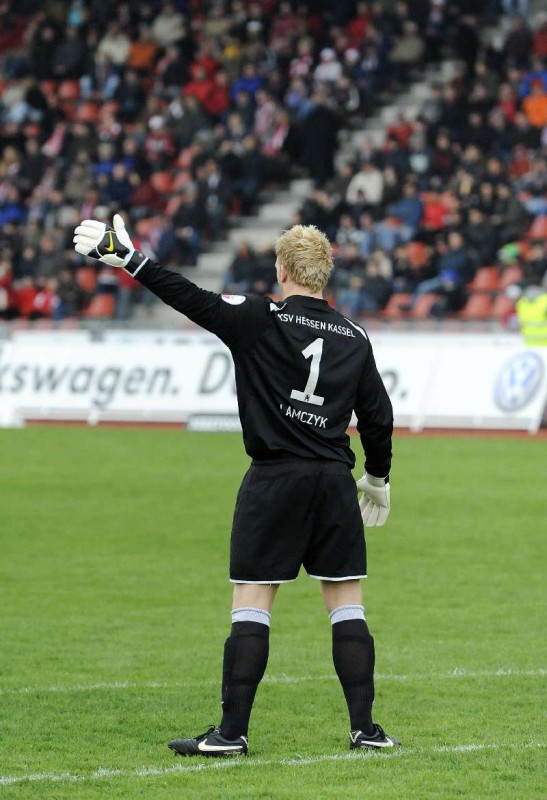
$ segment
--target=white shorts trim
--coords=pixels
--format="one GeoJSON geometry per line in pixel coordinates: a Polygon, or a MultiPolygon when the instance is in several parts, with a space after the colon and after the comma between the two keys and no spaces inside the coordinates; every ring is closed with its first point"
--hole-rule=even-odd
{"type": "Polygon", "coordinates": [[[362,575],[350,576],[337,578],[320,576],[312,575],[308,573],[308,577],[315,579],[324,581],[339,582],[352,580],[367,579],[367,574],[362,575]]]}
{"type": "Polygon", "coordinates": [[[230,579],[230,582],[234,584],[262,585],[276,585],[293,582],[297,580],[297,578],[292,579],[278,580],[254,581],[246,580],[230,579]]]}

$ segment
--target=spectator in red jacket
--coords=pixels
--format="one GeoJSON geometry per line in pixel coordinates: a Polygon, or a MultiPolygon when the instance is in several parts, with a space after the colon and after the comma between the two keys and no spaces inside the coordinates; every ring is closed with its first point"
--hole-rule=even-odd
{"type": "Polygon", "coordinates": [[[547,58],[547,15],[544,14],[540,20],[536,20],[536,28],[533,41],[533,54],[543,59],[547,58]]]}
{"type": "Polygon", "coordinates": [[[228,77],[225,71],[220,70],[215,73],[210,91],[203,102],[203,107],[208,114],[216,120],[223,117],[230,107],[230,90],[228,77]]]}
{"type": "Polygon", "coordinates": [[[360,48],[363,42],[367,39],[371,20],[371,15],[368,2],[359,1],[357,4],[354,18],[350,21],[347,27],[347,31],[349,39],[350,47],[360,48]]]}
{"type": "Polygon", "coordinates": [[[294,13],[290,2],[284,0],[280,4],[279,9],[273,21],[271,29],[271,36],[278,39],[291,40],[295,38],[298,34],[302,32],[302,21],[300,17],[294,13]]]}
{"type": "Polygon", "coordinates": [[[44,318],[52,318],[56,303],[58,282],[56,278],[50,278],[38,288],[34,297],[32,309],[28,317],[32,320],[44,318]]]}
{"type": "Polygon", "coordinates": [[[214,81],[203,66],[198,66],[194,65],[191,71],[192,77],[190,81],[183,86],[184,94],[195,97],[205,109],[208,100],[214,90],[214,81]]]}
{"type": "Polygon", "coordinates": [[[166,127],[164,118],[160,115],[154,115],[149,121],[149,132],[146,137],[144,143],[144,150],[148,163],[156,169],[164,169],[170,162],[175,154],[175,148],[173,139],[166,127]]]}

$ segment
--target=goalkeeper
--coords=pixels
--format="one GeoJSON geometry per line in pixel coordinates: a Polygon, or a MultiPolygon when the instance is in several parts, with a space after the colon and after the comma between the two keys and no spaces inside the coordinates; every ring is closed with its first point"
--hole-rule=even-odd
{"type": "MultiPolygon", "coordinates": [[[[74,242],[77,252],[125,270],[172,307],[217,336],[230,348],[234,361],[239,411],[245,447],[252,461],[238,493],[232,527],[229,576],[233,584],[232,629],[225,643],[222,682],[222,718],[219,726],[194,737],[173,739],[168,745],[176,754],[210,756],[244,755],[248,750],[248,726],[255,694],[267,666],[271,612],[279,585],[296,579],[301,566],[319,582],[332,627],[332,650],[334,665],[348,705],[350,725],[349,748],[391,748],[400,743],[373,721],[375,647],[365,619],[361,586],[366,570],[364,527],[384,525],[390,510],[390,473],[393,421],[391,404],[376,367],[370,343],[365,330],[330,307],[322,295],[333,267],[331,247],[323,233],[313,226],[296,225],[277,239],[275,268],[283,300],[275,302],[266,297],[224,296],[198,288],[194,283],[152,261],[133,246],[120,215],[115,215],[112,228],[96,220],[85,220],[75,230],[74,242]],[[365,474],[355,485],[351,472],[355,462],[346,431],[354,410],[365,455],[365,474]]],[[[305,624],[305,609],[300,610],[301,622],[305,624]]]]}

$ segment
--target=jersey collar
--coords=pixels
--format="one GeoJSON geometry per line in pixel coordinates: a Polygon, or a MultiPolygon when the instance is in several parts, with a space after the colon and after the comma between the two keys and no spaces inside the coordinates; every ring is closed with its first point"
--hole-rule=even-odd
{"type": "Polygon", "coordinates": [[[283,302],[291,305],[295,304],[302,305],[306,306],[310,308],[324,308],[329,306],[328,302],[323,299],[314,298],[307,295],[291,295],[281,302],[283,302]]]}

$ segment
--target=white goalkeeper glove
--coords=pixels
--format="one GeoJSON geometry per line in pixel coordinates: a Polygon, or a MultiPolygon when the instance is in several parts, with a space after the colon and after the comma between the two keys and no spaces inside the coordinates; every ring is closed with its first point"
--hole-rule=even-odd
{"type": "Polygon", "coordinates": [[[367,527],[384,525],[390,510],[390,484],[383,479],[372,476],[365,472],[364,476],[357,481],[357,487],[360,493],[359,504],[364,525],[367,527]]]}
{"type": "Polygon", "coordinates": [[[73,240],[76,252],[88,256],[114,267],[125,267],[133,276],[148,259],[134,247],[126,230],[124,220],[119,214],[115,214],[113,220],[113,228],[102,222],[95,220],[83,220],[75,230],[73,240]]]}

